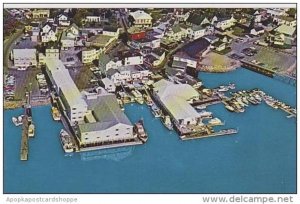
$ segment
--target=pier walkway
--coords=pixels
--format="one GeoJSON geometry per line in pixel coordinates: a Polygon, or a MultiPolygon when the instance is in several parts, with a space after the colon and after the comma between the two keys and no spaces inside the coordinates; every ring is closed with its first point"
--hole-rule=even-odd
{"type": "Polygon", "coordinates": [[[29,124],[28,117],[26,114],[23,118],[22,134],[21,139],[20,157],[20,160],[24,161],[28,160],[29,145],[28,144],[28,130],[29,124]]]}

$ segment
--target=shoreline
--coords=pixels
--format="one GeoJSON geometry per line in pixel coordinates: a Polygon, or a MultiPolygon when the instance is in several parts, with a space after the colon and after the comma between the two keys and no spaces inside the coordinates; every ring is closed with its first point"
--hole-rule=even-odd
{"type": "MultiPolygon", "coordinates": [[[[22,108],[24,104],[24,101],[4,101],[3,107],[4,111],[7,110],[12,110],[20,108],[22,108]]],[[[46,100],[43,100],[31,101],[31,106],[33,107],[49,105],[51,104],[51,102],[50,98],[46,100]]]]}

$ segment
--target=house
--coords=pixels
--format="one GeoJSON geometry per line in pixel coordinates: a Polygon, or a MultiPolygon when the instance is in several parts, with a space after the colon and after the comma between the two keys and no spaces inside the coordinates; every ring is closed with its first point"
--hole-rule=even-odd
{"type": "Polygon", "coordinates": [[[267,14],[268,14],[274,17],[279,16],[287,16],[286,11],[289,9],[281,8],[268,8],[267,10],[267,14]]]}
{"type": "Polygon", "coordinates": [[[67,30],[67,33],[70,33],[74,35],[75,36],[79,36],[79,31],[80,33],[79,27],[74,23],[72,23],[67,30]]]}
{"type": "Polygon", "coordinates": [[[81,53],[81,60],[83,64],[88,64],[93,62],[94,60],[99,59],[99,51],[101,50],[97,50],[94,48],[90,49],[86,48],[82,50],[81,53]]]}
{"type": "Polygon", "coordinates": [[[168,29],[167,33],[166,31],[166,36],[170,39],[172,40],[179,41],[183,38],[187,36],[187,30],[183,28],[181,28],[179,24],[177,24],[168,29]]]}
{"type": "Polygon", "coordinates": [[[151,27],[152,25],[152,19],[151,15],[150,15],[147,13],[141,10],[138,10],[134,12],[130,12],[129,16],[130,15],[134,19],[133,22],[134,26],[139,27],[151,27]]]}
{"type": "Polygon", "coordinates": [[[276,35],[281,37],[281,39],[283,35],[285,43],[286,44],[293,44],[295,40],[296,36],[296,27],[294,27],[283,24],[284,25],[281,25],[275,29],[274,30],[276,33],[276,35]]]}
{"type": "Polygon", "coordinates": [[[296,27],[297,23],[296,19],[292,17],[288,16],[275,16],[273,19],[273,23],[277,23],[277,25],[285,25],[289,26],[296,27]]]}
{"type": "Polygon", "coordinates": [[[46,23],[45,23],[41,30],[40,36],[41,34],[41,40],[42,42],[46,42],[53,41],[53,42],[57,41],[57,35],[56,37],[57,31],[57,27],[54,25],[48,22],[46,23]]]}
{"type": "Polygon", "coordinates": [[[199,38],[185,45],[179,49],[177,51],[173,57],[173,60],[178,61],[186,62],[188,67],[191,67],[196,68],[199,60],[209,52],[210,48],[210,42],[204,38],[199,38]]]}
{"type": "Polygon", "coordinates": [[[177,23],[181,22],[185,22],[188,18],[190,14],[190,12],[183,13],[185,12],[183,10],[185,9],[180,9],[176,8],[175,7],[174,12],[175,19],[177,23]]]}
{"type": "Polygon", "coordinates": [[[57,16],[58,24],[58,25],[63,27],[70,26],[70,21],[68,15],[64,14],[60,14],[57,16]]]}
{"type": "Polygon", "coordinates": [[[193,14],[190,14],[186,21],[187,25],[195,26],[199,26],[203,25],[210,24],[210,22],[204,15],[195,13],[191,13],[193,14]]]}
{"type": "Polygon", "coordinates": [[[87,39],[86,44],[87,47],[92,46],[102,49],[103,53],[104,52],[112,46],[113,42],[117,39],[116,37],[100,34],[101,35],[96,35],[91,37],[87,39]]]}
{"type": "Polygon", "coordinates": [[[30,67],[31,66],[37,66],[37,53],[36,49],[13,49],[11,55],[11,57],[13,61],[15,67],[26,68],[30,67]]]}
{"type": "Polygon", "coordinates": [[[45,49],[45,53],[39,53],[39,64],[45,64],[45,59],[50,59],[59,60],[60,56],[60,52],[58,48],[54,47],[50,47],[52,48],[47,48],[45,49]]]}
{"type": "Polygon", "coordinates": [[[198,125],[201,121],[201,117],[199,113],[192,107],[190,103],[194,100],[199,99],[199,94],[193,87],[188,84],[175,84],[171,82],[164,79],[161,80],[153,84],[154,89],[153,90],[153,94],[154,96],[164,108],[168,113],[174,121],[176,123],[181,126],[198,125]]]}
{"type": "Polygon", "coordinates": [[[86,16],[85,19],[86,22],[94,22],[99,23],[101,21],[101,17],[99,16],[86,16]]]}
{"type": "Polygon", "coordinates": [[[156,48],[152,50],[151,54],[146,55],[144,58],[144,63],[149,67],[156,67],[158,66],[164,61],[165,57],[165,50],[161,48],[156,48]]]}
{"type": "Polygon", "coordinates": [[[137,40],[145,38],[146,34],[146,31],[143,29],[136,27],[130,27],[127,31],[129,35],[129,38],[132,40],[137,40]]]}
{"type": "Polygon", "coordinates": [[[103,31],[103,35],[105,35],[114,37],[118,38],[119,37],[120,29],[118,27],[110,26],[104,26],[103,31]]]}
{"type": "Polygon", "coordinates": [[[215,42],[211,45],[215,50],[221,52],[219,51],[225,50],[226,46],[226,43],[221,41],[222,40],[215,42]]]}
{"type": "Polygon", "coordinates": [[[34,9],[32,12],[32,16],[34,19],[39,18],[49,18],[50,14],[50,10],[48,9],[34,9]]]}
{"type": "Polygon", "coordinates": [[[136,49],[139,49],[145,47],[150,47],[155,48],[160,47],[160,39],[159,39],[155,37],[146,37],[148,38],[137,39],[139,40],[134,40],[130,42],[130,45],[136,49]]]}
{"type": "Polygon", "coordinates": [[[65,31],[64,31],[61,36],[60,42],[61,42],[62,49],[66,50],[75,46],[75,38],[73,36],[69,36],[67,32],[65,31]]]}
{"type": "Polygon", "coordinates": [[[107,92],[111,93],[115,93],[116,87],[113,81],[106,77],[107,78],[103,78],[102,80],[103,86],[104,84],[104,88],[107,92]]]}
{"type": "Polygon", "coordinates": [[[236,21],[234,17],[232,16],[217,15],[215,16],[214,17],[212,21],[214,26],[217,28],[224,30],[229,28],[235,25],[236,21]]]}
{"type": "Polygon", "coordinates": [[[99,60],[98,65],[102,73],[105,73],[106,71],[107,70],[111,68],[112,68],[110,64],[109,64],[111,60],[111,59],[107,54],[101,53],[99,56],[99,60]]]}
{"type": "Polygon", "coordinates": [[[205,35],[206,33],[206,28],[200,25],[201,26],[192,26],[192,27],[187,29],[188,37],[195,40],[205,35]]]}
{"type": "Polygon", "coordinates": [[[264,28],[259,26],[257,27],[256,27],[252,29],[251,28],[250,34],[257,36],[258,35],[264,34],[264,28]]]}

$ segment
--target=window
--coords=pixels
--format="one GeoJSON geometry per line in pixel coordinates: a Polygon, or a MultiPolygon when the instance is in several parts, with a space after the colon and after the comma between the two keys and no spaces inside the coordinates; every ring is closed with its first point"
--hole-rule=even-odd
{"type": "Polygon", "coordinates": [[[76,108],[72,108],[72,110],[76,110],[76,108]]]}
{"type": "Polygon", "coordinates": [[[120,134],[115,134],[115,136],[118,136],[120,134]]]}
{"type": "Polygon", "coordinates": [[[116,129],[117,132],[119,129],[116,129]]]}

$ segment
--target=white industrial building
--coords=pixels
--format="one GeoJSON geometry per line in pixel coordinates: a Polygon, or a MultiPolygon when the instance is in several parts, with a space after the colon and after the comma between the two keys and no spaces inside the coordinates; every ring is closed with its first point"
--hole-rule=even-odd
{"type": "Polygon", "coordinates": [[[85,92],[83,95],[85,96],[88,106],[88,111],[85,117],[85,122],[77,125],[78,133],[78,137],[82,148],[100,146],[106,143],[118,143],[133,142],[137,140],[137,135],[134,134],[132,124],[124,113],[120,108],[116,98],[114,94],[107,93],[107,92],[101,89],[96,93],[89,93],[85,92]]]}
{"type": "Polygon", "coordinates": [[[134,20],[134,25],[138,27],[151,27],[152,25],[152,19],[151,15],[150,15],[147,13],[141,10],[138,10],[134,12],[130,12],[130,16],[132,16],[134,20]]]}
{"type": "Polygon", "coordinates": [[[160,103],[168,112],[174,121],[180,125],[198,125],[201,121],[201,117],[197,111],[189,104],[195,100],[199,99],[199,94],[193,87],[188,84],[175,84],[169,81],[163,79],[153,84],[154,87],[153,92],[154,95],[160,103]]]}
{"type": "Polygon", "coordinates": [[[116,98],[114,94],[107,93],[104,89],[100,88],[95,92],[92,93],[84,91],[80,93],[69,73],[61,61],[50,58],[49,59],[45,59],[46,71],[59,97],[59,101],[66,116],[74,130],[76,136],[82,149],[89,148],[102,148],[102,145],[110,145],[115,144],[118,146],[139,144],[141,143],[138,139],[136,134],[134,133],[132,124],[120,108],[116,98]]]}
{"type": "Polygon", "coordinates": [[[52,82],[57,93],[58,94],[66,112],[66,114],[70,122],[73,126],[75,123],[82,123],[84,119],[84,115],[86,114],[87,110],[87,103],[83,98],[68,71],[61,60],[50,58],[45,59],[46,70],[48,75],[52,82]]]}
{"type": "Polygon", "coordinates": [[[19,67],[26,68],[30,66],[37,66],[37,53],[36,49],[13,49],[11,53],[11,57],[14,63],[15,68],[16,67],[19,67]]]}

